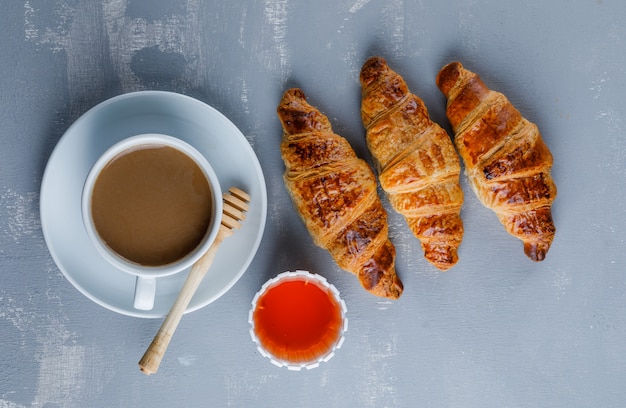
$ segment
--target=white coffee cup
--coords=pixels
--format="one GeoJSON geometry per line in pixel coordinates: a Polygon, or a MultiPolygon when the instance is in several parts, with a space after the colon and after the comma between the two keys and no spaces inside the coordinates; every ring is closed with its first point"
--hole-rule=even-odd
{"type": "Polygon", "coordinates": [[[88,236],[98,253],[114,267],[129,274],[136,276],[135,294],[133,305],[137,310],[149,310],[153,309],[156,290],[157,278],[183,272],[199,259],[209,248],[216,236],[220,225],[223,205],[222,200],[222,194],[219,181],[213,169],[204,156],[193,147],[180,139],[170,136],[159,134],[143,134],[124,139],[111,147],[103,153],[90,170],[83,188],[82,201],[82,218],[88,236]],[[146,148],[169,147],[183,153],[195,163],[205,176],[209,187],[211,198],[211,214],[207,229],[199,244],[195,248],[179,259],[165,264],[155,265],[143,265],[125,258],[112,249],[99,234],[95,224],[92,212],[92,202],[94,187],[104,168],[116,158],[128,152],[146,148]]]}

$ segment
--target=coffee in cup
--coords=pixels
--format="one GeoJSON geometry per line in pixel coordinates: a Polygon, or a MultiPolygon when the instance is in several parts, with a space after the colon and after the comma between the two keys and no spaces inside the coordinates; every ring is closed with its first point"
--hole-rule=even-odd
{"type": "Polygon", "coordinates": [[[195,262],[208,248],[216,235],[221,216],[221,193],[218,180],[210,165],[200,153],[182,140],[164,135],[148,134],[131,137],[116,144],[104,153],[91,170],[84,187],[82,207],[83,217],[87,232],[99,253],[117,268],[137,276],[135,307],[141,309],[152,309],[156,282],[155,278],[180,272],[195,262]]]}

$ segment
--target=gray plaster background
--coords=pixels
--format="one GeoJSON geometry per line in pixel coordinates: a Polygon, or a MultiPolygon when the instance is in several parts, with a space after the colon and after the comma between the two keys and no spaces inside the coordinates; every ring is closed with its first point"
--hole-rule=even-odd
{"type": "Polygon", "coordinates": [[[626,102],[626,22],[626,3],[618,0],[534,1],[470,0],[435,1],[423,0],[218,1],[190,0],[3,0],[0,16],[0,391],[0,408],[133,407],[623,407],[626,403],[626,243],[626,102]],[[70,124],[93,105],[118,94],[143,89],[169,90],[191,95],[219,109],[241,129],[258,155],[266,177],[269,198],[268,223],[260,249],[248,272],[226,295],[205,308],[184,317],[157,376],[145,377],[136,364],[161,322],[118,315],[89,301],[64,278],[47,251],[39,220],[39,192],[43,170],[53,148],[70,124]],[[506,94],[525,116],[538,124],[555,158],[553,172],[559,191],[553,209],[558,232],[546,261],[535,265],[524,256],[520,242],[507,235],[493,214],[481,206],[462,177],[466,197],[462,214],[466,228],[458,265],[444,275],[429,265],[400,217],[389,211],[391,236],[398,250],[397,269],[406,286],[402,299],[391,303],[364,293],[353,276],[339,270],[326,253],[315,247],[294,212],[281,180],[283,168],[278,149],[281,129],[274,110],[284,89],[300,85],[311,101],[330,117],[336,131],[347,138],[360,156],[370,161],[360,120],[358,73],[367,56],[382,54],[426,103],[434,119],[448,127],[444,111],[445,101],[433,82],[440,67],[455,59],[478,72],[488,85],[506,94]],[[257,353],[248,334],[247,314],[250,300],[265,280],[285,270],[298,268],[319,272],[337,286],[346,301],[350,325],[343,348],[330,362],[312,371],[292,372],[275,367],[257,353]]]}

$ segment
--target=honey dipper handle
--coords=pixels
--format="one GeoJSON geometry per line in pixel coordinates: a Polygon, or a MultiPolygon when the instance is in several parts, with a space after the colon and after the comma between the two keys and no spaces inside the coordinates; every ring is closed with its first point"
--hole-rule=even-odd
{"type": "Polygon", "coordinates": [[[156,373],[167,348],[174,333],[190,301],[214,260],[219,246],[223,240],[228,234],[223,233],[224,227],[220,225],[220,230],[210,248],[192,267],[176,300],[150,345],[139,362],[140,370],[147,375],[156,373]]]}

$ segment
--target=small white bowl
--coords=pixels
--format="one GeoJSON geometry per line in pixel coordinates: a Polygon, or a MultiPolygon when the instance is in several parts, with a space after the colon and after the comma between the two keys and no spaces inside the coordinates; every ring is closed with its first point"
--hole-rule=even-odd
{"type": "Polygon", "coordinates": [[[279,367],[286,367],[290,370],[298,371],[303,368],[310,369],[318,367],[320,363],[329,361],[335,354],[336,350],[340,349],[344,341],[344,334],[348,328],[348,320],[346,316],[346,304],[341,298],[338,290],[323,277],[317,274],[314,274],[307,271],[298,270],[293,272],[284,272],[266,282],[253,298],[248,320],[251,326],[250,333],[252,339],[261,355],[269,359],[271,363],[279,367]],[[292,361],[282,357],[277,356],[267,349],[257,334],[255,323],[255,314],[259,307],[259,300],[270,290],[277,287],[282,284],[291,281],[302,281],[314,284],[319,288],[327,293],[340,312],[340,324],[337,330],[336,337],[325,349],[319,349],[317,354],[306,360],[292,361]]]}

